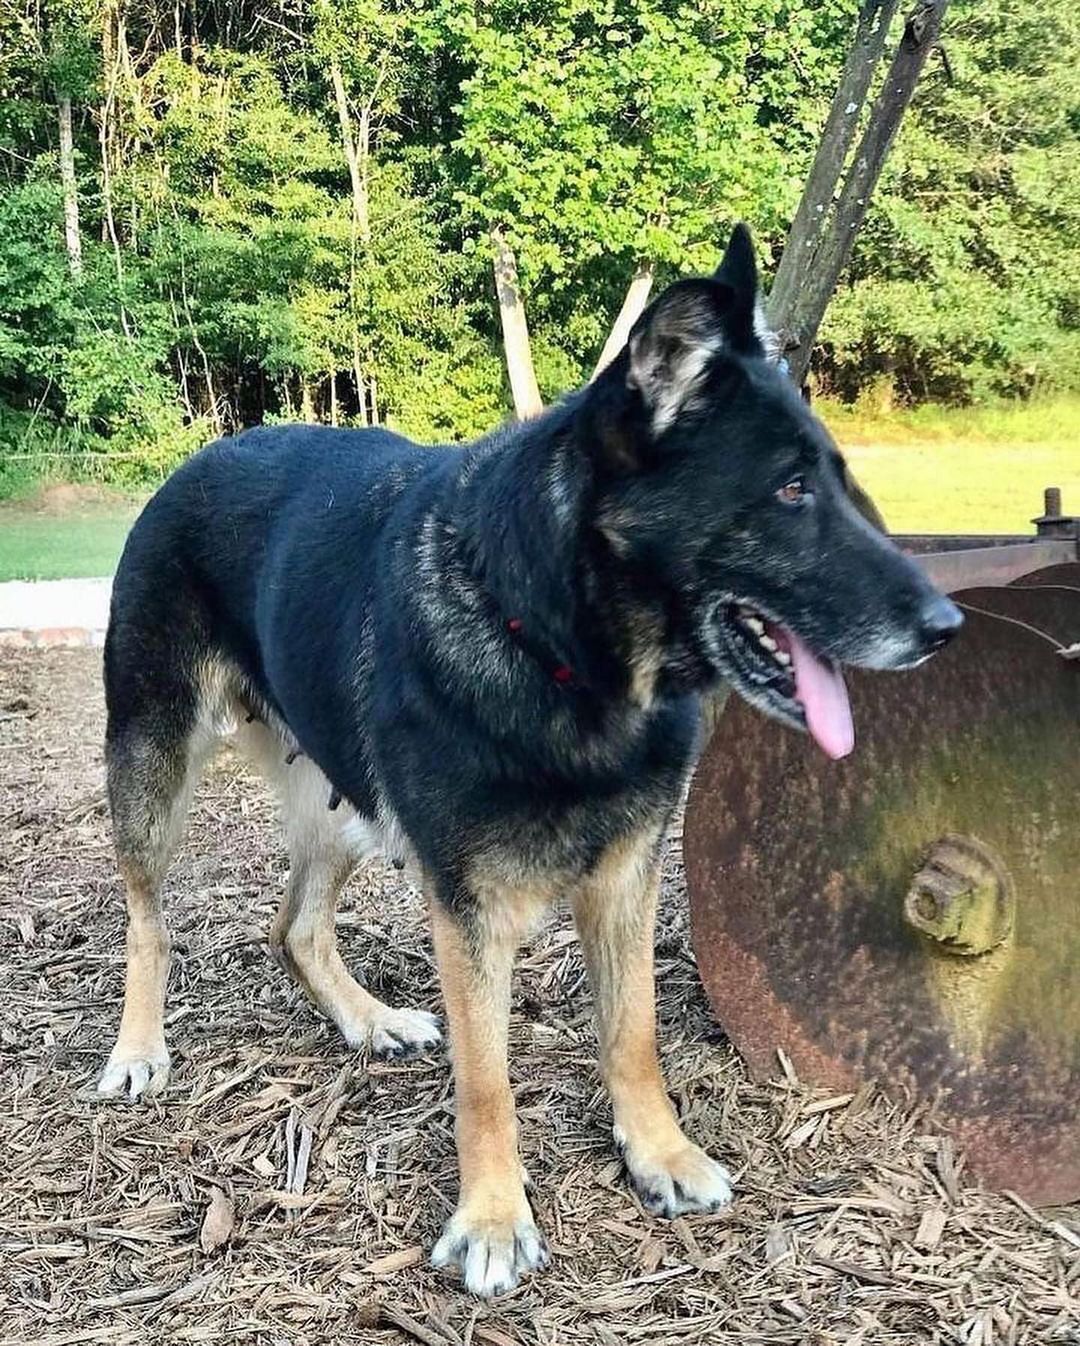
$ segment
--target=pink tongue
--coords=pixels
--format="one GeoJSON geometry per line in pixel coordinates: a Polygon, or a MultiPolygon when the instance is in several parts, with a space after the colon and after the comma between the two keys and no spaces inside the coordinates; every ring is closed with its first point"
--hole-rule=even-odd
{"type": "Polygon", "coordinates": [[[825,753],[833,759],[843,758],[853,750],[855,738],[852,715],[846,687],[839,667],[818,657],[792,632],[785,628],[783,632],[784,642],[791,655],[796,687],[796,697],[803,706],[809,732],[825,753]]]}

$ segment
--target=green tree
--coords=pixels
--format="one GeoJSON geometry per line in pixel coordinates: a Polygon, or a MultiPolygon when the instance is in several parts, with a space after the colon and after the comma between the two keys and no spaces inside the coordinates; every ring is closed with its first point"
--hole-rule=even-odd
{"type": "Polygon", "coordinates": [[[824,327],[819,372],[825,385],[853,397],[870,379],[885,378],[902,399],[967,401],[1075,388],[1080,384],[1080,150],[1080,12],[1067,0],[1047,0],[1039,5],[1003,0],[952,0],[944,43],[949,65],[938,59],[924,77],[909,121],[886,167],[881,191],[857,246],[847,285],[836,295],[824,327]]]}
{"type": "MultiPolygon", "coordinates": [[[[0,9],[0,456],[64,469],[153,478],[207,436],[268,418],[304,417],[355,424],[384,419],[425,440],[477,435],[509,409],[492,264],[496,236],[512,251],[529,317],[538,386],[547,400],[589,375],[634,277],[640,286],[715,264],[719,241],[737,217],[752,222],[767,266],[786,233],[850,36],[859,0],[699,0],[545,0],[524,10],[503,0],[464,6],[453,0],[239,0],[229,5],[168,5],[137,0],[12,0],[0,9]]],[[[1080,239],[1078,22],[1070,0],[952,0],[944,34],[953,79],[935,55],[902,132],[846,279],[827,319],[815,367],[821,384],[849,398],[882,379],[902,398],[965,401],[1080,386],[1080,239]]]]}

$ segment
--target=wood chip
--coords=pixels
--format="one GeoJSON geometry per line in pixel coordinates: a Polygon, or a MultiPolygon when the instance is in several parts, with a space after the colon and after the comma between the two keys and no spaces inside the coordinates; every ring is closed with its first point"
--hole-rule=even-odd
{"type": "Polygon", "coordinates": [[[794,1249],[794,1240],[791,1230],[782,1225],[773,1225],[767,1231],[765,1243],[765,1255],[766,1261],[770,1266],[793,1255],[794,1249]]]}
{"type": "Polygon", "coordinates": [[[414,1246],[381,1256],[368,1264],[362,1269],[373,1276],[385,1276],[409,1267],[416,1266],[424,1260],[424,1249],[419,1246],[414,1246]]]}
{"type": "Polygon", "coordinates": [[[942,1207],[931,1207],[923,1213],[913,1241],[916,1247],[923,1249],[932,1249],[937,1247],[946,1226],[947,1214],[942,1207]]]}
{"type": "Polygon", "coordinates": [[[514,1337],[503,1331],[488,1324],[478,1324],[474,1330],[474,1340],[484,1343],[488,1346],[523,1346],[520,1338],[514,1337]]]}
{"type": "MultiPolygon", "coordinates": [[[[657,990],[666,1082],[690,1135],[736,1171],[736,1199],[730,1210],[671,1223],[648,1216],[629,1194],[623,1165],[610,1146],[611,1107],[598,1079],[594,1025],[581,951],[566,913],[556,913],[517,962],[509,1054],[524,1159],[536,1184],[536,1217],[553,1251],[551,1266],[488,1304],[465,1297],[458,1277],[429,1267],[426,1256],[457,1199],[452,1082],[444,1055],[395,1064],[369,1062],[346,1045],[269,956],[265,942],[288,872],[271,795],[230,750],[214,761],[194,798],[189,835],[168,875],[164,904],[175,942],[165,1030],[173,1057],[171,1084],[157,1104],[131,1106],[94,1097],[93,1078],[116,1033],[123,985],[123,899],[106,812],[83,805],[102,791],[101,655],[93,651],[5,651],[0,658],[0,706],[28,708],[0,723],[0,1137],[5,1161],[0,1191],[0,1340],[6,1346],[222,1346],[252,1341],[320,1346],[694,1346],[694,1342],[774,1343],[778,1346],[958,1346],[961,1324],[986,1346],[1066,1341],[1080,1317],[1080,1227],[1072,1210],[1043,1211],[965,1181],[963,1155],[928,1132],[927,1114],[891,1104],[873,1084],[828,1093],[802,1085],[791,1059],[779,1056],[775,1081],[753,1081],[710,1017],[691,957],[686,896],[678,847],[663,852],[657,990]],[[200,1243],[215,1190],[234,1207],[232,1238],[203,1255],[200,1243]]],[[[423,902],[395,870],[374,861],[350,878],[337,925],[343,960],[390,1004],[441,1009],[423,902]]]]}
{"type": "Polygon", "coordinates": [[[838,1272],[875,1285],[893,1287],[896,1283],[895,1278],[876,1269],[823,1256],[819,1254],[813,1259],[819,1264],[838,1272]]]}
{"type": "Polygon", "coordinates": [[[204,1254],[211,1254],[228,1242],[234,1232],[235,1216],[233,1201],[219,1188],[215,1186],[210,1189],[209,1199],[201,1227],[199,1238],[200,1246],[204,1254]]]}

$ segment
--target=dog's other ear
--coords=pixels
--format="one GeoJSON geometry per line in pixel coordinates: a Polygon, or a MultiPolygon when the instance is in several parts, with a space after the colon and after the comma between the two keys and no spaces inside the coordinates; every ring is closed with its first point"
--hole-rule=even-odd
{"type": "Polygon", "coordinates": [[[725,311],[733,301],[729,285],[714,280],[699,279],[676,282],[645,310],[630,333],[627,385],[638,390],[651,414],[653,434],[659,435],[673,422],[700,385],[712,356],[725,345],[725,311]]]}
{"type": "Polygon", "coordinates": [[[729,287],[732,297],[724,332],[731,346],[741,353],[760,356],[775,362],[781,354],[779,338],[768,328],[759,286],[755,255],[749,228],[741,222],[735,226],[723,257],[714,277],[716,282],[729,287]]]}
{"type": "Polygon", "coordinates": [[[860,485],[851,472],[846,458],[843,462],[843,486],[856,510],[879,532],[887,534],[888,530],[886,523],[880,511],[870,496],[860,485]]]}

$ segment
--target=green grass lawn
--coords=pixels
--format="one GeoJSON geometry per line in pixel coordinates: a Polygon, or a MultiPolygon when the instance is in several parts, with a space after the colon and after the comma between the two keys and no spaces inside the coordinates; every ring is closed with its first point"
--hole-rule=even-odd
{"type": "Polygon", "coordinates": [[[89,500],[75,496],[69,503],[54,498],[62,488],[54,488],[44,495],[20,501],[0,502],[0,580],[74,578],[112,575],[128,531],[142,504],[128,496],[99,493],[89,500]]]}
{"type": "Polygon", "coordinates": [[[1031,445],[1019,447],[927,444],[887,445],[842,445],[857,478],[875,501],[893,533],[1033,533],[1032,518],[1042,513],[1043,487],[1056,486],[1062,489],[1064,513],[1080,513],[1080,447],[1070,448],[1031,445]]]}
{"type": "Polygon", "coordinates": [[[1062,489],[1064,513],[1080,514],[1080,399],[1062,399],[1043,404],[1015,404],[966,410],[928,406],[908,411],[840,407],[823,401],[817,408],[832,430],[858,478],[880,508],[891,530],[898,533],[1033,533],[1031,519],[1042,512],[1042,491],[1049,485],[1062,489]]]}
{"type": "MultiPolygon", "coordinates": [[[[1080,513],[1080,399],[1063,399],[1052,403],[1011,405],[968,410],[923,407],[910,411],[817,403],[861,482],[878,504],[893,532],[1030,533],[1032,517],[1042,512],[1042,490],[1048,485],[1062,488],[1065,513],[1080,513]]],[[[142,502],[99,487],[54,485],[22,500],[0,502],[0,579],[105,576],[114,570],[125,536],[142,502]]]]}

